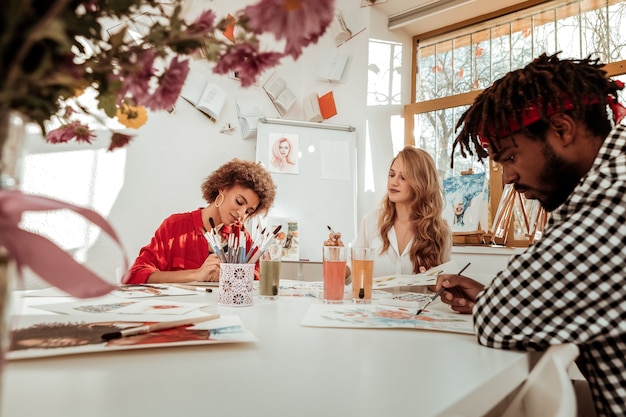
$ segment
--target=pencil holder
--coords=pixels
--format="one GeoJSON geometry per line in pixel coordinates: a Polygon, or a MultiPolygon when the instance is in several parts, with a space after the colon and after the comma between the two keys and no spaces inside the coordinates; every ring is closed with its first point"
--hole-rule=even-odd
{"type": "Polygon", "coordinates": [[[225,306],[233,306],[237,307],[253,305],[253,296],[254,264],[238,263],[220,263],[219,295],[218,304],[225,306]]]}

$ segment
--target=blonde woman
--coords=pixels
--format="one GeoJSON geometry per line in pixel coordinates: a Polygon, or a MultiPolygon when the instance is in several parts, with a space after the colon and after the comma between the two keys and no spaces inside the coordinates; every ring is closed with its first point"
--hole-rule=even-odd
{"type": "Polygon", "coordinates": [[[296,172],[297,166],[293,155],[294,151],[292,143],[287,137],[282,137],[275,141],[272,150],[272,166],[280,172],[296,172]]]}
{"type": "MultiPolygon", "coordinates": [[[[378,208],[366,214],[362,220],[357,235],[356,246],[375,248],[377,253],[374,264],[374,276],[401,275],[419,273],[450,260],[451,255],[452,235],[450,227],[442,216],[444,202],[442,186],[432,157],[426,152],[415,147],[407,146],[393,159],[389,171],[387,185],[387,192],[378,208]]],[[[341,244],[340,234],[335,235],[331,234],[326,244],[331,245],[341,244]]]]}

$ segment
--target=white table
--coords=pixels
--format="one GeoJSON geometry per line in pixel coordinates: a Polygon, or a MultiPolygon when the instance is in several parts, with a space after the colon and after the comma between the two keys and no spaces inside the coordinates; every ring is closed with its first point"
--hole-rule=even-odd
{"type": "MultiPolygon", "coordinates": [[[[256,343],[161,348],[14,361],[6,363],[1,406],[2,417],[40,416],[55,417],[104,417],[283,416],[312,417],[347,416],[480,416],[518,386],[528,374],[528,360],[526,354],[480,347],[473,336],[420,330],[311,328],[299,325],[310,303],[320,303],[317,299],[301,297],[282,297],[276,301],[255,301],[255,306],[239,308],[207,307],[207,311],[239,315],[247,328],[260,340],[256,343]]],[[[194,301],[216,301],[216,292],[196,295],[194,301]]]]}

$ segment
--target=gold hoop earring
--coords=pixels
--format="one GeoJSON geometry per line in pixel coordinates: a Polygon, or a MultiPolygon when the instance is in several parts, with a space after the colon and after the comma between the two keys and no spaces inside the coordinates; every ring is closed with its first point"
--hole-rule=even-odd
{"type": "Polygon", "coordinates": [[[219,208],[223,203],[225,198],[224,194],[220,192],[216,198],[214,202],[215,206],[215,207],[219,208]],[[221,196],[221,202],[220,200],[218,204],[218,200],[221,196]]]}

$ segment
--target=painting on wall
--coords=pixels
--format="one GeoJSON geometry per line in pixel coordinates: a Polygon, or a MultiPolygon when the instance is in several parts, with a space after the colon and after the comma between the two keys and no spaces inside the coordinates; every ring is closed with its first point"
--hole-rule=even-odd
{"type": "Polygon", "coordinates": [[[296,134],[291,134],[271,133],[269,136],[268,159],[270,161],[269,168],[270,172],[297,174],[299,171],[298,159],[299,147],[299,136],[296,134]]]}
{"type": "Polygon", "coordinates": [[[487,225],[481,225],[485,220],[488,207],[486,203],[486,196],[487,192],[486,185],[485,173],[479,173],[446,178],[443,182],[445,201],[443,216],[448,222],[453,232],[472,232],[482,229],[486,231],[487,225]]]}

